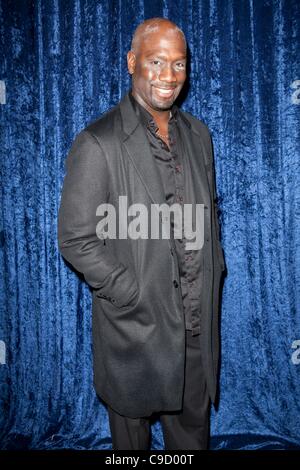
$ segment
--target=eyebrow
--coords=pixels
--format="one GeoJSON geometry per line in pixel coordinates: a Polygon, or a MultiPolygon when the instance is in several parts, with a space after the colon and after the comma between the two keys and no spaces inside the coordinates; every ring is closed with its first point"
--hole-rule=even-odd
{"type": "MultiPolygon", "coordinates": [[[[155,57],[162,59],[167,59],[167,56],[163,54],[159,53],[158,54],[154,53],[148,53],[150,54],[146,54],[146,58],[155,57]]],[[[174,60],[174,62],[182,60],[186,60],[187,59],[186,56],[182,56],[174,60]]]]}

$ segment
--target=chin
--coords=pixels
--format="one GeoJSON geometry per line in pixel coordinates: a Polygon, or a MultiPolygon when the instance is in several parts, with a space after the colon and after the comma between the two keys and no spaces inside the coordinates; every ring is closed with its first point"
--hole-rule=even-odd
{"type": "Polygon", "coordinates": [[[158,111],[162,111],[167,110],[171,108],[175,100],[171,100],[173,101],[157,102],[152,102],[152,108],[158,111]]]}

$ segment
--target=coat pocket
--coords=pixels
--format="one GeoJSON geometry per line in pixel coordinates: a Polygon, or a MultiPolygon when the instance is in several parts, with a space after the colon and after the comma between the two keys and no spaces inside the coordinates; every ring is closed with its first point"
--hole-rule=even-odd
{"type": "Polygon", "coordinates": [[[106,284],[102,287],[96,290],[96,297],[106,302],[111,303],[114,307],[119,308],[125,308],[129,307],[132,308],[137,303],[139,296],[139,286],[136,278],[129,269],[122,265],[121,265],[124,269],[120,270],[117,275],[111,275],[106,284]]]}

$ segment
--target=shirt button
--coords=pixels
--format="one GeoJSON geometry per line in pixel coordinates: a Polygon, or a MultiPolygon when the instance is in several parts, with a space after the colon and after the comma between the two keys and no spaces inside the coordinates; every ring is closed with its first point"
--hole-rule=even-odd
{"type": "Polygon", "coordinates": [[[175,288],[178,288],[178,284],[177,280],[173,280],[173,284],[175,288]]]}

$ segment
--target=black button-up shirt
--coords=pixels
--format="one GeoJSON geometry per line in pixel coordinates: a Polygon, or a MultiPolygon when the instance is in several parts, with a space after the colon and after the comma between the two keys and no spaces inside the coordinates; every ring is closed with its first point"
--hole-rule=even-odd
{"type": "MultiPolygon", "coordinates": [[[[164,189],[166,204],[171,205],[178,202],[182,207],[186,199],[186,194],[184,184],[184,171],[188,171],[183,166],[183,162],[182,155],[183,149],[181,145],[180,131],[178,123],[178,109],[174,104],[171,110],[168,127],[169,143],[169,147],[156,133],[158,128],[151,114],[142,106],[137,102],[131,92],[129,95],[135,110],[145,129],[150,146],[151,151],[159,170],[164,189]]],[[[192,334],[196,335],[200,333],[200,293],[201,286],[199,273],[200,267],[200,255],[193,250],[185,250],[185,239],[183,234],[182,238],[174,238],[179,270],[182,296],[185,319],[185,326],[187,330],[192,330],[192,334]]],[[[171,217],[171,228],[173,236],[174,223],[173,217],[171,217]]]]}

